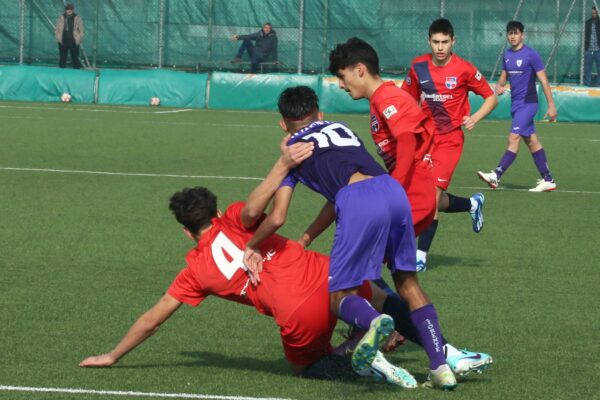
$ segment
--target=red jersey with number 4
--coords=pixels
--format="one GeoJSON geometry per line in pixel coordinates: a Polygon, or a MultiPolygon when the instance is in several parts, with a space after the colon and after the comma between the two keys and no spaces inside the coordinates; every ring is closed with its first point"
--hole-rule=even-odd
{"type": "Polygon", "coordinates": [[[420,102],[425,113],[433,119],[435,127],[435,134],[445,134],[461,127],[464,116],[470,115],[470,106],[467,94],[471,91],[485,98],[493,96],[493,92],[483,75],[469,62],[454,54],[447,65],[440,67],[434,65],[432,61],[432,53],[417,57],[412,61],[411,68],[401,88],[406,91],[415,99],[420,102]]]}
{"type": "Polygon", "coordinates": [[[408,134],[416,135],[417,147],[415,153],[409,156],[414,159],[415,163],[421,162],[429,152],[431,144],[431,136],[433,128],[429,119],[418,106],[414,99],[395,85],[394,81],[387,81],[377,88],[370,99],[371,134],[376,145],[378,154],[382,157],[386,167],[391,174],[395,167],[398,150],[396,144],[396,138],[401,135],[408,134]]]}
{"type": "Polygon", "coordinates": [[[194,306],[199,305],[207,296],[211,295],[253,306],[260,312],[266,315],[273,316],[279,325],[284,324],[297,308],[328,279],[328,257],[305,249],[299,244],[276,234],[271,235],[259,246],[264,259],[263,270],[260,274],[261,281],[255,288],[249,281],[243,262],[243,252],[254,231],[243,226],[241,219],[241,212],[245,204],[240,202],[230,205],[222,217],[213,219],[211,229],[202,236],[196,248],[190,251],[186,257],[187,267],[180,272],[168,290],[169,294],[179,301],[194,306]]]}

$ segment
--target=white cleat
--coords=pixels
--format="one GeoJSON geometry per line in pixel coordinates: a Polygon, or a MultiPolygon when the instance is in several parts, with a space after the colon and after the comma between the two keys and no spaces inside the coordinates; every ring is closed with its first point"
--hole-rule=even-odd
{"type": "Polygon", "coordinates": [[[416,380],[409,372],[402,368],[395,366],[385,359],[384,355],[378,350],[376,356],[370,366],[370,367],[364,370],[357,372],[360,376],[371,376],[374,380],[378,381],[385,379],[389,384],[407,389],[413,389],[418,387],[418,384],[416,380]]]}
{"type": "Polygon", "coordinates": [[[488,173],[480,171],[477,172],[478,177],[489,185],[492,189],[496,189],[499,185],[499,179],[496,173],[493,169],[492,171],[488,173]]]}
{"type": "Polygon", "coordinates": [[[429,376],[427,381],[423,385],[424,387],[429,388],[435,388],[440,389],[446,391],[455,389],[457,385],[456,377],[448,364],[443,364],[435,370],[430,370],[429,376]]]}
{"type": "Polygon", "coordinates": [[[537,185],[533,188],[528,190],[531,192],[545,192],[557,190],[556,189],[557,186],[554,180],[550,181],[547,181],[543,179],[539,179],[538,181],[537,179],[537,185]]]}

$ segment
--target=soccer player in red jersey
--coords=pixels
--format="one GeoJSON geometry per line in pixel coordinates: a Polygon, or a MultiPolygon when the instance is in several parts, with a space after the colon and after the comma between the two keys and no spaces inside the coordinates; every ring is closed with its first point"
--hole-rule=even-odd
{"type": "MultiPolygon", "coordinates": [[[[463,126],[468,130],[472,130],[478,122],[490,113],[497,106],[497,99],[483,75],[470,63],[452,52],[456,40],[451,22],[442,18],[432,22],[429,28],[429,42],[432,52],[413,59],[410,70],[402,86],[415,100],[419,101],[423,110],[434,121],[434,142],[431,155],[433,164],[433,176],[436,187],[437,210],[450,213],[459,212],[470,212],[474,232],[479,233],[483,226],[482,208],[485,200],[483,194],[478,193],[469,198],[455,196],[446,192],[451,181],[453,173],[460,159],[464,142],[463,126]],[[469,92],[473,92],[484,98],[484,102],[475,113],[471,114],[468,98],[469,92]]],[[[417,255],[418,263],[424,268],[426,264],[426,256],[438,226],[438,215],[436,211],[434,221],[419,239],[417,255]]]]}
{"type": "MultiPolygon", "coordinates": [[[[171,198],[170,207],[176,218],[184,227],[185,234],[198,243],[186,256],[187,267],[181,270],[163,297],[136,321],[124,337],[111,352],[86,358],[79,365],[83,367],[109,367],[156,332],[159,328],[183,303],[197,307],[209,295],[255,307],[261,313],[273,317],[278,325],[285,354],[296,375],[314,378],[327,378],[346,377],[350,368],[350,357],[332,354],[331,338],[336,322],[335,316],[329,312],[328,277],[330,257],[304,249],[299,243],[278,235],[272,235],[260,245],[265,255],[261,286],[249,285],[249,279],[242,261],[243,247],[266,215],[257,212],[265,203],[261,199],[251,195],[247,203],[238,202],[230,205],[222,216],[217,210],[216,197],[205,188],[197,187],[176,192],[171,198]]],[[[411,323],[407,306],[394,298],[388,298],[383,291],[365,282],[358,293],[384,310],[395,310],[393,315],[398,321],[397,328],[405,332],[407,338],[419,344],[419,339],[411,323]]],[[[395,385],[401,385],[400,375],[406,372],[388,363],[382,355],[378,353],[374,367],[367,373],[395,385]]],[[[462,355],[462,364],[458,364],[459,371],[478,371],[482,368],[462,355]]],[[[396,333],[386,345],[384,351],[392,350],[403,338],[396,333]]],[[[444,344],[448,349],[456,349],[450,345],[444,344]]],[[[343,348],[352,345],[344,343],[343,348]]]]}
{"type": "Polygon", "coordinates": [[[368,98],[370,103],[370,124],[372,137],[390,175],[402,184],[411,206],[415,235],[420,235],[432,223],[435,213],[435,189],[431,172],[430,153],[433,127],[431,121],[423,112],[414,99],[391,82],[384,82],[379,75],[379,60],[376,52],[369,44],[357,38],[351,38],[346,43],[340,44],[331,52],[329,70],[338,77],[340,86],[354,99],[368,98]]]}

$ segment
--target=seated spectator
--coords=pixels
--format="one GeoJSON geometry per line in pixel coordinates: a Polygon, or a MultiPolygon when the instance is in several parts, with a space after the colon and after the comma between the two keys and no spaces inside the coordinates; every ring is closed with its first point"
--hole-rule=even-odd
{"type": "Polygon", "coordinates": [[[255,73],[258,72],[260,63],[267,61],[278,62],[277,53],[277,49],[278,39],[275,32],[272,28],[272,24],[268,22],[263,25],[261,30],[255,33],[246,35],[234,35],[230,38],[233,40],[244,40],[235,58],[230,62],[235,63],[242,62],[242,57],[245,51],[247,52],[250,58],[251,66],[251,72],[255,73]],[[252,43],[253,39],[255,42],[254,46],[252,43]]]}

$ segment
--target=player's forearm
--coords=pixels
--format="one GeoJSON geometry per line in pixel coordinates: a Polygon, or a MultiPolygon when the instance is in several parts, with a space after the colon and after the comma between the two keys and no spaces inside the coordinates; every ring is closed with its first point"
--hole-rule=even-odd
{"type": "Polygon", "coordinates": [[[408,133],[396,136],[396,161],[394,169],[390,171],[390,175],[404,186],[407,183],[408,175],[413,167],[414,163],[416,149],[417,145],[415,135],[408,133]]]}
{"type": "Polygon", "coordinates": [[[481,106],[471,117],[474,121],[476,123],[484,118],[490,113],[494,110],[498,103],[497,97],[493,95],[487,98],[486,98],[484,102],[481,106]]]}
{"type": "Polygon", "coordinates": [[[500,76],[496,84],[496,85],[504,87],[506,85],[507,81],[507,74],[503,72],[500,76]]]}
{"type": "Polygon", "coordinates": [[[551,88],[548,82],[544,83],[546,84],[542,84],[543,91],[548,105],[548,107],[555,107],[554,98],[553,100],[552,92],[551,88]]]}
{"type": "Polygon", "coordinates": [[[335,220],[336,215],[334,205],[328,201],[323,207],[320,212],[315,219],[311,224],[306,230],[299,241],[305,246],[307,246],[317,237],[331,225],[335,220]]]}
{"type": "Polygon", "coordinates": [[[266,208],[283,180],[289,172],[289,167],[279,158],[267,176],[254,190],[249,196],[242,212],[242,217],[245,227],[253,226],[259,218],[261,218],[266,208]]]}
{"type": "Polygon", "coordinates": [[[113,357],[116,362],[126,354],[135,348],[149,337],[153,335],[160,327],[160,323],[152,320],[148,313],[145,313],[135,322],[127,333],[120,342],[109,354],[113,357]]]}
{"type": "Polygon", "coordinates": [[[273,215],[274,214],[269,214],[261,223],[254,233],[253,237],[249,240],[246,246],[248,248],[254,249],[258,249],[259,245],[267,238],[276,232],[283,224],[283,222],[277,220],[273,215]]]}

